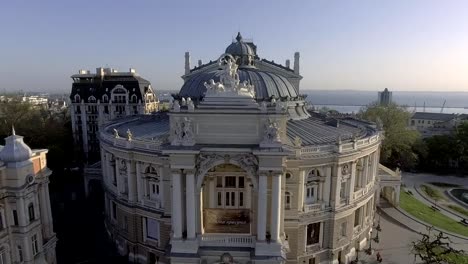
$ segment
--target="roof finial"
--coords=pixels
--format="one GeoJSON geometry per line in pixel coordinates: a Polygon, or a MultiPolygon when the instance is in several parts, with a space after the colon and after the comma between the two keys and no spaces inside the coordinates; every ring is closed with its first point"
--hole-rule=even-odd
{"type": "Polygon", "coordinates": [[[238,34],[236,38],[236,39],[239,43],[242,39],[241,33],[239,31],[238,34]]]}
{"type": "Polygon", "coordinates": [[[12,135],[16,135],[15,132],[14,125],[12,125],[12,135]]]}

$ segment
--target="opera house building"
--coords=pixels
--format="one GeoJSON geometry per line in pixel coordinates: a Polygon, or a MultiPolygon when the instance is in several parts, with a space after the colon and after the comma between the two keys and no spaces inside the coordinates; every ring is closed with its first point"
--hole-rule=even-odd
{"type": "Polygon", "coordinates": [[[284,66],[258,56],[256,46],[239,35],[223,52],[214,53],[219,59],[190,68],[190,54],[186,53],[184,83],[174,100],[169,111],[146,115],[129,116],[107,124],[99,133],[105,202],[106,228],[122,255],[128,255],[129,261],[136,263],[281,263],[348,263],[355,258],[356,251],[366,247],[373,224],[378,188],[379,149],[382,137],[378,128],[373,124],[345,116],[327,116],[308,110],[304,97],[300,93],[299,53],[295,53],[292,69],[288,60],[284,66]]]}

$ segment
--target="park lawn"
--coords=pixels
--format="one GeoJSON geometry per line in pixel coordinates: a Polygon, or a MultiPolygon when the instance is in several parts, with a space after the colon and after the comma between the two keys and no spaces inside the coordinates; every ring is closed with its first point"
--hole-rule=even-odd
{"type": "Polygon", "coordinates": [[[448,217],[437,211],[434,211],[429,207],[404,191],[400,191],[400,207],[410,214],[419,219],[425,222],[430,225],[455,233],[468,237],[468,228],[460,223],[448,217]]]}
{"type": "Polygon", "coordinates": [[[455,205],[448,205],[449,208],[462,214],[466,216],[468,216],[468,210],[465,209],[459,206],[455,205]]]}
{"type": "Polygon", "coordinates": [[[446,200],[445,199],[442,193],[438,190],[434,188],[427,185],[421,185],[421,187],[422,191],[426,194],[431,198],[438,201],[442,200],[446,200]]]}

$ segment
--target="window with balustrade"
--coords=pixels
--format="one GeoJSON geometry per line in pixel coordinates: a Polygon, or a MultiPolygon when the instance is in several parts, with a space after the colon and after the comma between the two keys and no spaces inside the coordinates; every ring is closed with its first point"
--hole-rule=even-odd
{"type": "Polygon", "coordinates": [[[285,209],[287,210],[291,209],[291,193],[289,192],[285,192],[285,209]]]}
{"type": "Polygon", "coordinates": [[[246,184],[244,176],[216,176],[216,208],[228,208],[233,209],[246,207],[245,200],[245,184],[246,184]]]}
{"type": "Polygon", "coordinates": [[[304,196],[304,200],[306,204],[313,204],[317,202],[318,200],[318,191],[321,180],[320,177],[320,172],[317,168],[313,168],[308,174],[305,185],[304,196]]]}

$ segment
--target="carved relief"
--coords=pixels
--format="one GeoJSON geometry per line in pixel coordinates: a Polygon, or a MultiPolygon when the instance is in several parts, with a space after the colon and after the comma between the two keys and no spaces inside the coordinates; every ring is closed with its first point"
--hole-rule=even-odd
{"type": "Polygon", "coordinates": [[[263,140],[261,143],[262,146],[265,147],[272,145],[276,146],[276,145],[281,143],[280,135],[280,131],[279,127],[277,123],[270,120],[268,124],[265,125],[264,136],[263,140]]]}
{"type": "Polygon", "coordinates": [[[258,165],[258,161],[255,155],[249,154],[240,154],[232,156],[228,154],[224,155],[212,153],[213,154],[202,154],[198,155],[197,160],[197,170],[196,175],[204,175],[206,172],[217,164],[219,164],[219,161],[223,161],[223,163],[232,163],[237,165],[247,172],[248,174],[253,175],[257,175],[258,165]]]}

